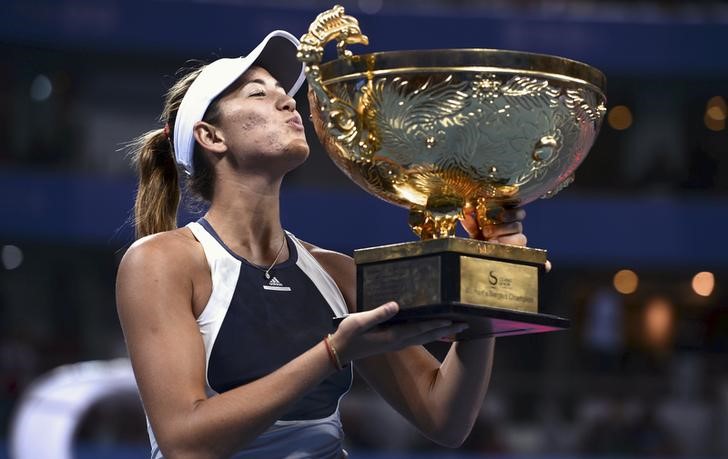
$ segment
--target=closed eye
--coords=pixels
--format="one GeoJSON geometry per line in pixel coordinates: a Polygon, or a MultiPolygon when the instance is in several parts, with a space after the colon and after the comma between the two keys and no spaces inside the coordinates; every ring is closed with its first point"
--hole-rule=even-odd
{"type": "Polygon", "coordinates": [[[257,91],[250,94],[249,97],[261,97],[266,95],[264,91],[257,91]]]}

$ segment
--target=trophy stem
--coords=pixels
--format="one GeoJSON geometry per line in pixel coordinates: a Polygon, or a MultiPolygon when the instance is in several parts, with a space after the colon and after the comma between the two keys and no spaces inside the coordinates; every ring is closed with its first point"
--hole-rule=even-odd
{"type": "Polygon", "coordinates": [[[462,211],[458,208],[449,208],[441,210],[432,210],[427,208],[415,207],[411,207],[409,215],[409,224],[412,230],[421,240],[438,239],[455,236],[455,232],[457,223],[462,217],[462,211]]]}

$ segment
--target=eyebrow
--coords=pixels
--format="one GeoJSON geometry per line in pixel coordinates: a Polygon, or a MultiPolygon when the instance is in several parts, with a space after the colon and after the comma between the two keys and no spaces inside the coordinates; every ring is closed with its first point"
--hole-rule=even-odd
{"type": "MultiPolygon", "coordinates": [[[[265,81],[263,79],[257,78],[258,79],[254,79],[245,81],[241,87],[241,89],[251,83],[256,83],[260,84],[265,87],[267,85],[265,81]]],[[[280,82],[276,81],[275,83],[275,87],[279,87],[282,88],[282,86],[280,82]]]]}

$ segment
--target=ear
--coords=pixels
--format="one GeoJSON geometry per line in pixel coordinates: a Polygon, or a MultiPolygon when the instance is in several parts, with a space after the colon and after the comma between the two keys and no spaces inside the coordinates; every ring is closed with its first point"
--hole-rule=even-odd
{"type": "Polygon", "coordinates": [[[227,146],[224,137],[224,133],[218,128],[209,123],[203,121],[199,121],[194,125],[193,132],[194,137],[197,143],[201,145],[204,149],[213,153],[220,154],[227,152],[227,146]]]}

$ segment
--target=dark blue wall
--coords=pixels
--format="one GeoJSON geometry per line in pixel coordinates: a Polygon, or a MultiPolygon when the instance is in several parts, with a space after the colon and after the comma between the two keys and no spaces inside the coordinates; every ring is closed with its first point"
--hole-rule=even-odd
{"type": "MultiPolygon", "coordinates": [[[[512,49],[555,54],[587,62],[611,74],[678,76],[728,74],[728,60],[719,57],[728,41],[728,25],[719,18],[700,19],[641,16],[635,19],[605,17],[600,19],[572,14],[546,15],[514,12],[499,14],[432,11],[425,13],[419,11],[383,12],[371,17],[354,9],[348,12],[358,18],[363,30],[372,40],[368,50],[415,49],[465,47],[512,49]]],[[[122,1],[81,1],[77,0],[35,1],[9,0],[4,3],[0,17],[0,41],[55,47],[152,54],[175,54],[183,58],[208,58],[214,55],[236,55],[248,49],[270,30],[284,29],[301,36],[319,11],[306,7],[272,8],[233,5],[222,2],[197,2],[132,0],[122,1]]]]}
{"type": "MultiPolygon", "coordinates": [[[[527,206],[526,232],[531,246],[548,249],[555,264],[606,266],[705,267],[728,267],[728,248],[724,242],[728,231],[728,200],[702,197],[662,198],[634,198],[586,195],[567,189],[554,199],[535,202],[527,206]]],[[[0,205],[4,218],[0,228],[0,237],[6,241],[29,241],[95,244],[119,247],[133,240],[132,229],[129,220],[135,185],[132,180],[117,181],[89,176],[31,172],[7,172],[0,172],[0,205]]],[[[406,224],[407,210],[386,203],[353,186],[343,191],[289,187],[283,187],[282,212],[285,226],[299,236],[315,244],[349,253],[358,248],[415,239],[406,224]]],[[[182,224],[197,217],[185,211],[179,220],[182,224]]]]}

